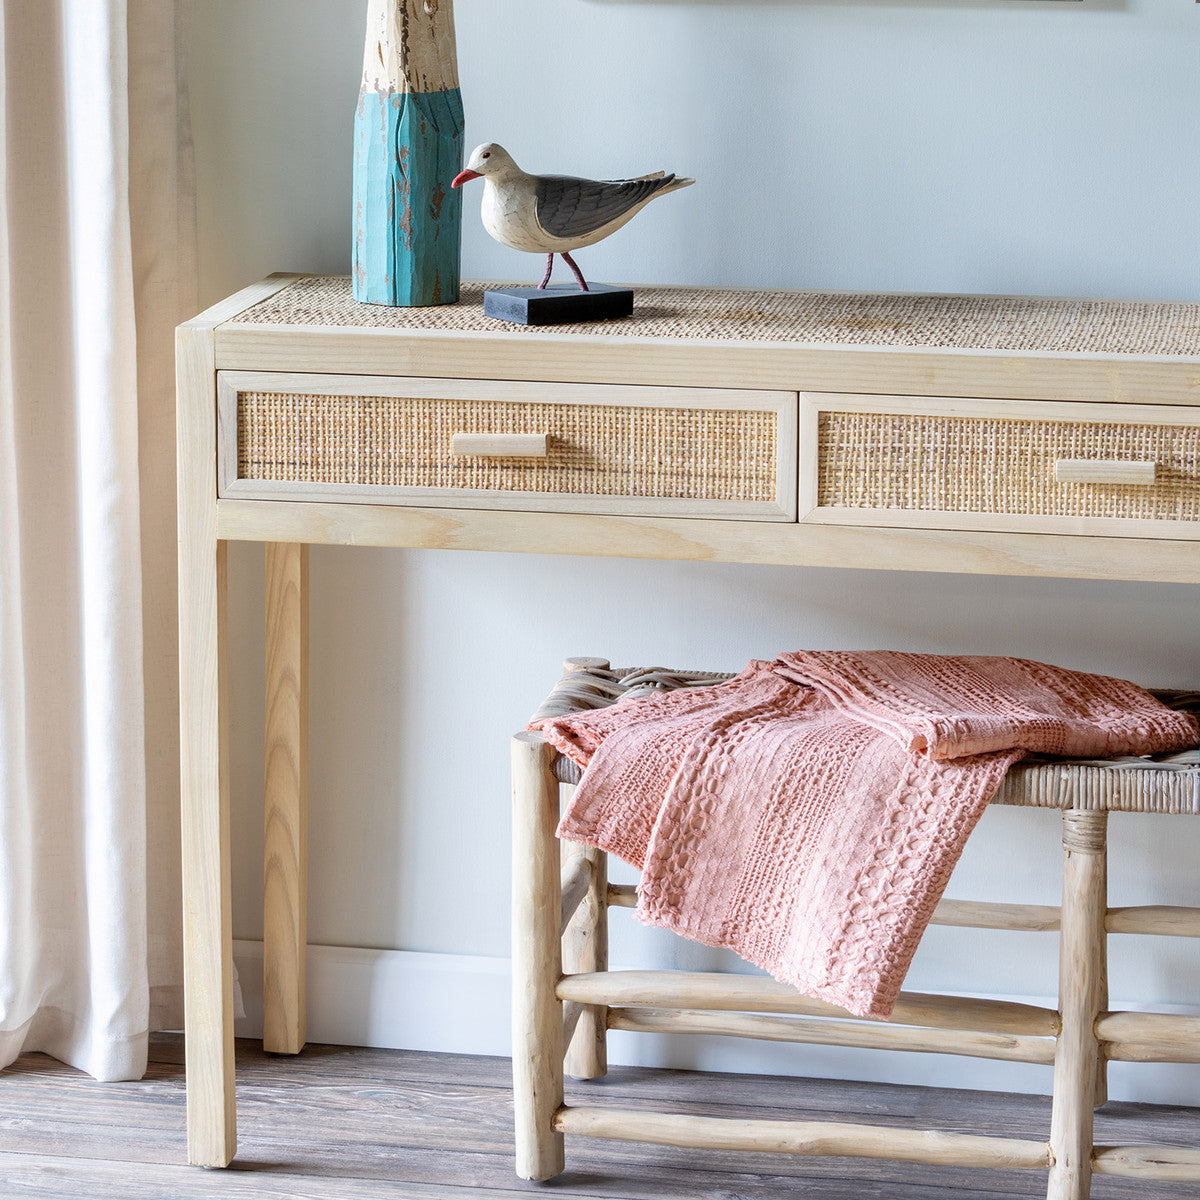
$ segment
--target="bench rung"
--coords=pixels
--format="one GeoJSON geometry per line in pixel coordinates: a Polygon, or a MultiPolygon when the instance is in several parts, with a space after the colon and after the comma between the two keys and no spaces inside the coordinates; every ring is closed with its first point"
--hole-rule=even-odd
{"type": "MultiPolygon", "coordinates": [[[[1057,931],[1060,927],[1060,911],[1058,906],[1031,905],[949,900],[943,900],[938,905],[931,923],[944,925],[1022,931],[1057,931]]],[[[637,907],[636,887],[632,885],[609,885],[608,902],[611,907],[637,907]]]]}
{"type": "Polygon", "coordinates": [[[554,1130],[568,1134],[691,1148],[876,1158],[920,1163],[976,1167],[1045,1169],[1051,1164],[1048,1144],[1040,1142],[881,1126],[813,1121],[742,1120],[593,1107],[562,1107],[554,1118],[554,1130]]]}
{"type": "Polygon", "coordinates": [[[1132,906],[1108,909],[1105,923],[1107,932],[1200,938],[1200,908],[1177,906],[1132,906]]]}
{"type": "Polygon", "coordinates": [[[941,900],[936,908],[931,923],[945,926],[993,929],[1007,931],[1048,932],[1060,930],[1061,912],[1058,906],[1001,903],[957,900],[941,900]]]}
{"type": "Polygon", "coordinates": [[[1105,1056],[1114,1061],[1194,1063],[1200,1062],[1200,1016],[1162,1013],[1113,1012],[1102,1015],[1095,1024],[1096,1037],[1102,1042],[1105,1056]]]}
{"type": "MultiPolygon", "coordinates": [[[[931,923],[952,926],[1021,931],[1057,931],[1060,927],[1060,909],[1056,906],[1050,906],[950,900],[943,900],[938,905],[931,923]]],[[[632,885],[609,885],[608,904],[614,907],[637,907],[636,887],[632,885]]]]}
{"type": "MultiPolygon", "coordinates": [[[[998,903],[947,899],[939,902],[930,924],[958,927],[984,928],[1008,931],[1049,932],[1060,930],[1061,915],[1059,906],[998,903]]],[[[1107,932],[1116,933],[1200,938],[1200,908],[1156,905],[1108,908],[1105,923],[1107,932]]],[[[636,907],[636,888],[632,885],[609,885],[608,904],[614,907],[636,907]]]]}
{"type": "Polygon", "coordinates": [[[1200,1181],[1200,1151],[1181,1147],[1163,1146],[1096,1146],[1093,1155],[1093,1171],[1098,1174],[1172,1182],[1200,1181]]]}
{"type": "Polygon", "coordinates": [[[608,1028],[630,1031],[665,1034],[685,1033],[736,1037],[798,1043],[950,1054],[1006,1061],[1053,1064],[1056,1044],[1052,1038],[950,1029],[916,1028],[885,1023],[806,1017],[770,1016],[749,1013],[641,1008],[608,1008],[608,1028]]]}
{"type": "MultiPolygon", "coordinates": [[[[559,999],[613,1007],[633,1007],[779,1013],[827,1017],[852,1017],[843,1008],[801,995],[794,988],[766,977],[698,972],[662,971],[612,971],[569,975],[561,978],[555,991],[559,999]]],[[[1058,1014],[1053,1010],[1015,1002],[901,992],[889,1024],[1056,1038],[1060,1028],[1058,1014]]]]}

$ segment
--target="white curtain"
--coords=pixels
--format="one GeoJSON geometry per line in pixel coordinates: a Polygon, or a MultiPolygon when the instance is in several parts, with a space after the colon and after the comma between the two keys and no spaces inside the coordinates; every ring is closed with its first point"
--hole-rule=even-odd
{"type": "Polygon", "coordinates": [[[188,189],[174,66],[174,4],[167,0],[0,0],[0,1067],[25,1051],[41,1050],[105,1079],[140,1077],[145,1068],[148,1030],[179,1022],[178,850],[171,328],[192,306],[188,189]]]}

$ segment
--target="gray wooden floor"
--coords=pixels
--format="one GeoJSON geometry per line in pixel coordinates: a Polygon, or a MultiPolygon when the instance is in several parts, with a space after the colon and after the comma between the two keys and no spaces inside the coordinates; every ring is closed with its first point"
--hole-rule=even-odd
{"type": "MultiPolygon", "coordinates": [[[[549,1185],[516,1181],[510,1164],[511,1117],[507,1059],[315,1046],[296,1058],[267,1056],[249,1041],[238,1045],[239,1156],[226,1172],[184,1167],[184,1081],[180,1038],[164,1036],[154,1039],[149,1075],[140,1083],[98,1084],[40,1055],[26,1056],[0,1075],[0,1198],[37,1197],[58,1200],[206,1200],[221,1197],[263,1200],[510,1200],[519,1195],[650,1200],[997,1200],[1045,1195],[1041,1172],[1000,1172],[849,1160],[689,1151],[578,1139],[567,1141],[568,1172],[549,1185]]],[[[827,1117],[1041,1138],[1048,1127],[1049,1102],[1035,1097],[776,1078],[617,1068],[605,1080],[571,1085],[569,1101],[755,1117],[827,1117]]],[[[1200,1143],[1200,1110],[1113,1104],[1102,1110],[1098,1141],[1200,1143]]],[[[1196,1197],[1195,1188],[1100,1179],[1092,1191],[1097,1199],[1181,1200],[1196,1197]]]]}

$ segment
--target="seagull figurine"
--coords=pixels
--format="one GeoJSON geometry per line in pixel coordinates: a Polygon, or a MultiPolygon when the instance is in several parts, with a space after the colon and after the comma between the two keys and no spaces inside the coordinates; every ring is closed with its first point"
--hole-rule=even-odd
{"type": "Polygon", "coordinates": [[[466,168],[451,183],[454,189],[477,177],[485,179],[481,213],[484,227],[495,240],[515,249],[547,254],[546,272],[538,289],[545,289],[552,275],[554,254],[562,255],[584,293],[590,289],[569,252],[597,243],[624,225],[653,198],[691,185],[695,180],[661,171],[634,179],[601,181],[558,175],[531,175],[522,170],[503,147],[496,143],[484,143],[473,150],[466,168]]]}

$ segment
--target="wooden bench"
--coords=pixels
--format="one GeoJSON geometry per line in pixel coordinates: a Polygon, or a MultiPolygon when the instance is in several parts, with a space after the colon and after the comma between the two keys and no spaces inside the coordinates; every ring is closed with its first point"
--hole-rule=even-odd
{"type": "MultiPolygon", "coordinates": [[[[1194,752],[1155,764],[1027,760],[1010,770],[994,802],[1063,810],[1063,899],[1060,907],[942,900],[934,923],[1002,930],[1060,931],[1059,1008],[979,998],[903,993],[890,1022],[867,1022],[765,977],[711,973],[607,970],[607,910],[636,905],[635,888],[608,884],[604,853],[556,840],[561,790],[578,782],[580,770],[536,733],[519,733],[513,740],[513,1050],[517,1173],[525,1179],[548,1180],[564,1168],[564,1134],[690,1147],[867,1157],[946,1165],[1047,1170],[1049,1200],[1086,1200],[1093,1173],[1169,1181],[1200,1181],[1200,1148],[1093,1145],[1093,1108],[1105,1102],[1107,1061],[1200,1063],[1200,1016],[1107,1011],[1107,933],[1200,937],[1200,908],[1154,906],[1109,908],[1106,881],[1106,828],[1108,812],[1200,813],[1200,771],[1194,752]],[[563,1073],[585,1080],[605,1074],[607,1029],[665,1033],[702,1033],[803,1043],[925,1051],[1053,1065],[1053,1107],[1047,1141],[845,1123],[738,1120],[605,1107],[565,1107],[563,1073]]],[[[604,706],[639,690],[713,683],[728,676],[690,672],[613,671],[603,659],[572,659],[537,715],[542,717],[604,706]]]]}

